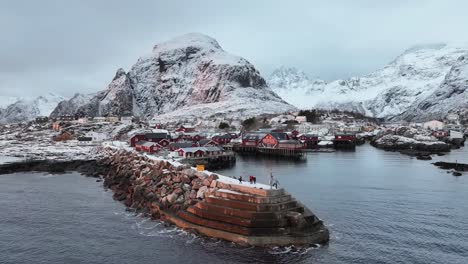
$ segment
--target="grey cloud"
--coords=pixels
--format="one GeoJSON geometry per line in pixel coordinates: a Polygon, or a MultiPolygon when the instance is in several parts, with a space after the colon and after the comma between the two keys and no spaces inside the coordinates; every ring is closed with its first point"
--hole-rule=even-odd
{"type": "Polygon", "coordinates": [[[468,37],[465,27],[468,23],[468,17],[464,13],[468,8],[467,1],[364,1],[306,1],[248,1],[190,0],[160,1],[156,0],[126,1],[117,0],[87,1],[74,0],[12,1],[0,1],[0,95],[38,95],[50,90],[70,97],[76,91],[91,92],[103,89],[113,76],[116,69],[120,67],[127,69],[142,55],[151,51],[154,44],[187,32],[200,32],[213,36],[228,51],[244,57],[256,65],[265,77],[278,65],[295,66],[303,69],[312,76],[328,79],[343,78],[367,73],[384,65],[411,45],[431,42],[468,43],[468,37]]]}

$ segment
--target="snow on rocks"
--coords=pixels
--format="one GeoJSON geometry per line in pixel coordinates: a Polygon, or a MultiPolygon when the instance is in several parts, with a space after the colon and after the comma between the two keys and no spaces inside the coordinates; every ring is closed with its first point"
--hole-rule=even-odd
{"type": "Polygon", "coordinates": [[[361,77],[355,77],[344,80],[337,80],[326,83],[324,81],[311,79],[304,73],[298,70],[283,67],[273,72],[268,82],[271,88],[288,102],[300,108],[313,108],[334,109],[354,111],[373,117],[392,119],[419,120],[426,120],[445,117],[447,113],[461,109],[467,106],[467,95],[468,49],[441,45],[427,45],[409,49],[383,68],[361,77]]]}
{"type": "Polygon", "coordinates": [[[279,113],[295,110],[295,107],[288,104],[266,86],[266,82],[255,67],[243,58],[230,54],[222,49],[215,39],[199,33],[192,33],[155,45],[151,53],[140,58],[127,73],[120,68],[107,88],[97,94],[86,104],[81,106],[78,110],[91,116],[97,116],[105,112],[116,114],[128,113],[137,116],[149,119],[155,116],[161,122],[176,120],[183,118],[223,116],[224,117],[241,118],[267,113],[279,113]]]}
{"type": "Polygon", "coordinates": [[[388,134],[390,135],[385,135],[379,138],[372,142],[375,147],[387,150],[399,151],[404,150],[424,151],[432,153],[446,152],[450,151],[451,147],[450,144],[445,143],[440,141],[423,141],[398,135],[392,135],[388,134]]]}

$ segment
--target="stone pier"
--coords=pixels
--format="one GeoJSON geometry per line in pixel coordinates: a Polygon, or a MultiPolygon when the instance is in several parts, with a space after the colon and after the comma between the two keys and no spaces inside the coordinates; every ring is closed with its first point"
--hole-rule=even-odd
{"type": "Polygon", "coordinates": [[[328,242],[329,238],[328,230],[320,220],[307,208],[295,199],[283,189],[274,190],[258,188],[254,188],[248,184],[241,185],[231,178],[219,175],[202,172],[197,172],[186,165],[172,165],[168,161],[152,160],[147,157],[143,157],[133,152],[118,150],[108,150],[109,158],[104,163],[108,165],[110,170],[104,177],[105,186],[113,190],[115,199],[123,202],[128,206],[140,212],[150,215],[154,218],[172,223],[179,227],[204,235],[238,243],[258,246],[277,245],[289,245],[320,244],[328,242]]]}

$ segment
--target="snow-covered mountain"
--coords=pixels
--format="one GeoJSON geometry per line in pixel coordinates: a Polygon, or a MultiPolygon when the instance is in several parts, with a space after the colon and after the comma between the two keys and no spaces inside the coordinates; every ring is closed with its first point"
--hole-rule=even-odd
{"type": "MultiPolygon", "coordinates": [[[[284,101],[267,86],[266,82],[252,64],[242,58],[225,52],[214,39],[203,34],[191,33],[154,46],[152,52],[138,59],[129,72],[119,69],[107,89],[98,93],[86,104],[76,110],[91,116],[98,116],[108,114],[116,114],[121,115],[130,114],[147,118],[170,119],[220,116],[245,118],[249,116],[265,113],[280,113],[296,109],[284,101]]],[[[56,109],[55,114],[64,112],[56,109]]]]}
{"type": "Polygon", "coordinates": [[[374,117],[393,119],[403,118],[410,120],[420,120],[443,117],[449,112],[453,112],[466,105],[466,100],[463,96],[468,78],[468,74],[465,70],[467,65],[468,49],[453,47],[441,44],[414,47],[406,51],[382,69],[361,77],[355,77],[345,80],[337,80],[327,83],[320,80],[312,80],[298,70],[294,69],[281,68],[274,72],[268,82],[271,88],[288,102],[300,108],[312,108],[335,109],[355,111],[374,117]],[[445,101],[441,102],[441,95],[445,101]],[[451,89],[457,91],[452,93],[451,89]]]}
{"type": "Polygon", "coordinates": [[[39,116],[49,116],[52,111],[56,108],[57,104],[66,99],[59,95],[53,93],[49,93],[42,96],[35,98],[17,98],[14,102],[7,105],[4,108],[0,109],[0,123],[5,123],[20,122],[29,121],[39,116]]]}

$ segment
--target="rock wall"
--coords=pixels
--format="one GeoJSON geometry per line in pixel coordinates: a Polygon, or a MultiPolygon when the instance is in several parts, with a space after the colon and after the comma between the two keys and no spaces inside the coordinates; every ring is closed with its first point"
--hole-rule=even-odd
{"type": "Polygon", "coordinates": [[[107,149],[108,154],[108,158],[104,160],[104,164],[108,165],[110,169],[108,173],[104,176],[104,185],[113,191],[115,199],[123,202],[128,206],[141,212],[151,214],[152,217],[159,218],[161,209],[171,213],[175,213],[180,210],[183,210],[203,199],[208,194],[212,193],[220,187],[225,188],[230,188],[228,184],[224,184],[215,180],[219,177],[215,174],[209,175],[202,172],[197,172],[187,165],[173,166],[169,162],[160,160],[152,160],[146,157],[139,156],[135,153],[121,150],[118,151],[107,149]]]}

